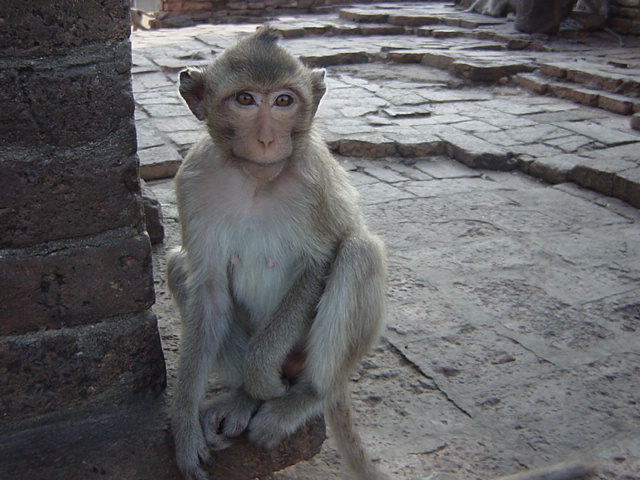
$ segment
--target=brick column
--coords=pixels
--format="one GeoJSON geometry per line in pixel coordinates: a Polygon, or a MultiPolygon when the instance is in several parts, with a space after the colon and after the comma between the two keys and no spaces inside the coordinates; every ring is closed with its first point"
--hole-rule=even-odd
{"type": "Polygon", "coordinates": [[[139,180],[130,74],[131,58],[128,0],[59,0],[55,1],[27,0],[0,3],[0,236],[0,426],[39,415],[93,404],[116,403],[150,392],[161,392],[165,384],[165,367],[154,314],[149,309],[154,301],[150,242],[145,230],[139,180]]]}

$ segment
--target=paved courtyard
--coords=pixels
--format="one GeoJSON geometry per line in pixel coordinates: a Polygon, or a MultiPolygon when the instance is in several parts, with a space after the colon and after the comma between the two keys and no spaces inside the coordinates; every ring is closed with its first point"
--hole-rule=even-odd
{"type": "MultiPolygon", "coordinates": [[[[327,67],[329,89],[317,116],[327,140],[360,191],[367,222],[386,241],[389,257],[388,320],[382,341],[351,378],[359,429],[380,467],[398,479],[481,479],[572,458],[596,459],[602,465],[597,479],[640,479],[640,209],[640,132],[631,128],[631,112],[640,110],[640,101],[632,83],[640,70],[640,51],[630,38],[624,48],[605,33],[549,39],[517,35],[509,22],[460,12],[441,4],[399,8],[362,7],[333,15],[281,19],[274,24],[284,33],[283,44],[309,64],[327,67]],[[615,75],[621,83],[611,92],[597,82],[615,75]],[[578,81],[587,69],[591,76],[586,84],[578,81]],[[537,42],[535,50],[522,47],[525,42],[537,42]],[[435,16],[441,22],[420,25],[435,16]]],[[[157,312],[168,364],[170,397],[174,377],[180,324],[164,283],[165,252],[179,243],[172,176],[189,147],[204,131],[176,94],[177,71],[186,66],[203,65],[240,36],[256,29],[253,25],[208,25],[190,28],[132,33],[134,86],[141,172],[162,204],[167,235],[164,244],[155,247],[157,312]]],[[[347,478],[330,438],[317,457],[270,476],[271,480],[330,480],[347,478]]]]}

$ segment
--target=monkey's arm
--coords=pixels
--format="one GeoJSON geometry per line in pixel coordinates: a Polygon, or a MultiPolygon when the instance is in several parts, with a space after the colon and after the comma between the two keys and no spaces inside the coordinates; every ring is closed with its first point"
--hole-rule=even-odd
{"type": "Polygon", "coordinates": [[[198,271],[191,271],[190,264],[187,255],[184,251],[174,252],[169,256],[167,268],[169,287],[181,313],[182,319],[182,335],[177,380],[175,386],[172,410],[172,432],[175,440],[177,464],[188,479],[204,480],[208,478],[200,467],[201,462],[205,463],[209,461],[208,447],[199,420],[199,405],[205,393],[208,375],[223,338],[228,330],[231,316],[231,305],[223,283],[198,271]],[[208,279],[200,283],[194,282],[197,277],[208,279]]]}
{"type": "Polygon", "coordinates": [[[283,396],[289,387],[284,383],[282,376],[282,368],[286,358],[299,344],[308,330],[315,313],[318,302],[321,296],[328,265],[310,264],[303,272],[289,291],[266,326],[254,335],[249,344],[244,365],[244,390],[255,399],[266,400],[283,396]]]}

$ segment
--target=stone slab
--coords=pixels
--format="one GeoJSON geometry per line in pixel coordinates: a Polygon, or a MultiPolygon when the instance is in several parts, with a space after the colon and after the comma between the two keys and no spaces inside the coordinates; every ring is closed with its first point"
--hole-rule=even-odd
{"type": "Polygon", "coordinates": [[[21,420],[52,412],[62,411],[85,407],[91,410],[97,404],[119,404],[141,398],[148,394],[157,395],[165,388],[165,366],[155,317],[149,310],[139,314],[108,318],[104,322],[83,326],[0,337],[0,370],[4,372],[0,388],[0,404],[4,413],[0,419],[0,430],[14,429],[19,430],[21,420]]]}
{"type": "Polygon", "coordinates": [[[4,335],[27,332],[47,328],[52,329],[96,322],[108,317],[141,311],[150,307],[154,301],[150,243],[147,235],[125,230],[117,231],[62,244],[53,243],[43,244],[34,249],[0,250],[0,282],[3,286],[0,296],[0,306],[2,313],[0,324],[0,333],[4,335]]]}
{"type": "Polygon", "coordinates": [[[176,174],[182,162],[182,158],[178,152],[172,147],[165,145],[139,150],[138,155],[140,159],[140,177],[146,181],[163,178],[171,178],[176,174]]]}
{"type": "Polygon", "coordinates": [[[0,248],[16,248],[30,246],[43,242],[74,238],[85,235],[94,235],[116,228],[142,224],[142,205],[139,197],[138,164],[135,154],[135,138],[133,128],[128,128],[99,142],[67,149],[4,149],[0,155],[0,175],[3,180],[3,188],[0,192],[0,202],[5,214],[0,216],[0,248]]]}

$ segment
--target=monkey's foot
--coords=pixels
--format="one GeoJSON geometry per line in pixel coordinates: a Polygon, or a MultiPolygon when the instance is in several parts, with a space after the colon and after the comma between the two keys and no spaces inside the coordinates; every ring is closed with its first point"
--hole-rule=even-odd
{"type": "Polygon", "coordinates": [[[205,472],[202,467],[204,465],[212,465],[213,462],[210,455],[210,451],[206,441],[199,428],[181,428],[174,426],[174,432],[176,447],[176,460],[179,468],[186,480],[208,480],[209,476],[205,472]]]}
{"type": "Polygon", "coordinates": [[[245,431],[250,421],[253,414],[258,407],[258,402],[248,396],[241,390],[235,390],[231,392],[223,394],[204,404],[200,409],[200,422],[208,445],[215,450],[221,450],[230,446],[229,438],[237,437],[245,431]]]}
{"type": "Polygon", "coordinates": [[[249,427],[249,439],[255,443],[269,449],[275,448],[279,444],[289,435],[295,432],[297,425],[291,425],[291,418],[288,419],[279,414],[279,409],[273,405],[276,402],[268,402],[262,405],[251,421],[249,427]]]}

